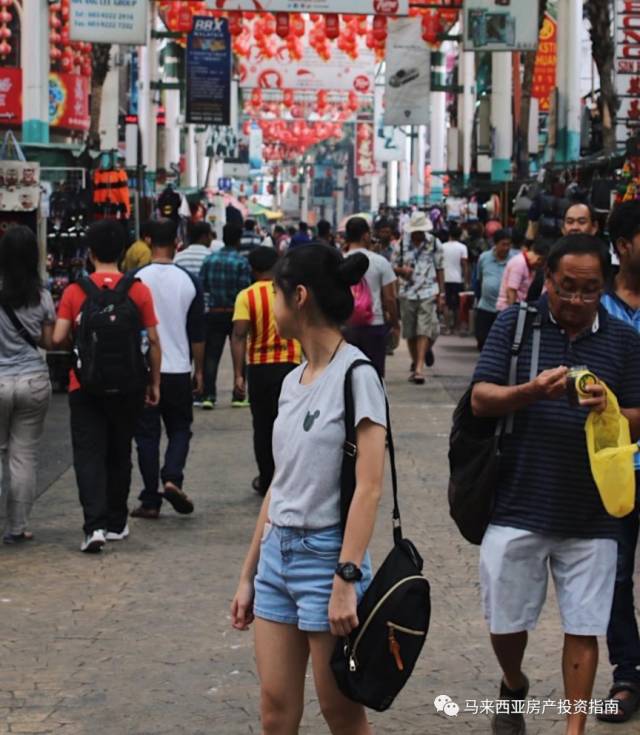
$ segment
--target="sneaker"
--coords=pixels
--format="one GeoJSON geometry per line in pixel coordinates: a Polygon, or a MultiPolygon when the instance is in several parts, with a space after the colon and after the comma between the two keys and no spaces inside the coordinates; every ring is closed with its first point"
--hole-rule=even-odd
{"type": "Polygon", "coordinates": [[[86,536],[80,547],[80,551],[87,553],[98,553],[106,543],[105,532],[99,529],[86,536]]]}
{"type": "Polygon", "coordinates": [[[194,504],[185,492],[172,483],[165,483],[163,497],[169,502],[177,513],[186,515],[194,512],[194,504]]]}
{"type": "Polygon", "coordinates": [[[232,397],[231,407],[235,408],[245,408],[250,406],[250,403],[247,397],[234,391],[232,397]]]}
{"type": "Polygon", "coordinates": [[[8,545],[17,544],[33,540],[34,536],[30,531],[25,531],[19,534],[15,534],[8,532],[3,536],[3,543],[8,545]]]}
{"type": "Polygon", "coordinates": [[[146,519],[155,520],[159,518],[160,512],[160,508],[146,507],[142,505],[130,512],[130,516],[136,518],[142,518],[146,519]]]}
{"type": "Polygon", "coordinates": [[[127,523],[124,528],[121,532],[108,531],[106,535],[106,541],[121,541],[126,539],[129,535],[129,528],[127,523]]]}
{"type": "Polygon", "coordinates": [[[209,411],[214,410],[215,406],[215,401],[211,399],[205,399],[201,404],[201,408],[204,410],[209,411]]]}
{"type": "Polygon", "coordinates": [[[203,404],[204,404],[203,400],[200,398],[194,398],[192,404],[194,408],[203,408],[203,404]]]}
{"type": "MultiPolygon", "coordinates": [[[[492,720],[492,733],[495,735],[526,735],[526,726],[523,714],[511,711],[508,713],[495,714],[492,720]]],[[[501,682],[500,691],[500,700],[525,701],[529,692],[529,680],[525,677],[525,684],[520,690],[516,691],[509,690],[503,682],[501,682]]]]}

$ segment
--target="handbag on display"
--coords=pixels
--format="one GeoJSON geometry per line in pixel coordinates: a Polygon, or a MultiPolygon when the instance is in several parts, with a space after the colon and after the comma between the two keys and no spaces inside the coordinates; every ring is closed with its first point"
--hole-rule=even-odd
{"type": "MultiPolygon", "coordinates": [[[[504,434],[512,434],[514,414],[499,419],[474,416],[471,405],[472,385],[470,385],[459,402],[454,412],[449,451],[450,477],[448,491],[450,514],[464,538],[471,543],[479,545],[490,522],[494,507],[495,490],[498,481],[501,453],[501,442],[504,434]]],[[[509,379],[507,385],[511,386],[517,384],[517,366],[529,318],[533,318],[534,335],[530,374],[530,379],[535,379],[538,370],[541,329],[541,316],[536,310],[523,301],[520,306],[511,352],[509,379]]]]}
{"type": "MultiPolygon", "coordinates": [[[[339,688],[346,697],[377,711],[388,709],[411,675],[426,640],[431,612],[429,583],[422,573],[423,561],[412,542],[403,537],[398,502],[397,474],[388,400],[387,403],[387,440],[390,460],[393,492],[393,548],[376,574],[358,606],[358,627],[337,643],[330,663],[339,688]]],[[[368,360],[356,360],[347,371],[344,384],[346,437],[341,482],[341,514],[343,533],[356,485],[356,470],[357,449],[352,374],[360,365],[373,365],[368,360]]]]}

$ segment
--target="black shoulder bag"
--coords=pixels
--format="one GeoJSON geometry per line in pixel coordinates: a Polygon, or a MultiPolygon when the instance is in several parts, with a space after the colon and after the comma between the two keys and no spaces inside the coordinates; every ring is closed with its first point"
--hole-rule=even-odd
{"type": "MultiPolygon", "coordinates": [[[[359,626],[347,637],[338,642],[332,657],[331,666],[340,689],[345,696],[377,711],[388,709],[411,675],[426,639],[431,612],[429,583],[422,574],[423,561],[412,542],[403,538],[398,501],[397,475],[388,401],[387,402],[387,433],[393,492],[393,548],[376,574],[358,607],[359,626]]],[[[355,473],[357,454],[355,412],[352,384],[352,371],[362,365],[373,365],[367,360],[356,360],[347,371],[344,385],[346,438],[341,481],[341,516],[343,532],[356,485],[355,473]]]]}
{"type": "MultiPolygon", "coordinates": [[[[514,414],[499,419],[474,416],[471,405],[473,383],[468,388],[454,411],[449,453],[450,476],[448,494],[451,516],[466,540],[473,544],[479,545],[490,522],[494,507],[495,490],[499,474],[502,436],[513,432],[514,414]]],[[[533,317],[533,344],[530,375],[532,381],[537,375],[539,359],[541,328],[541,316],[535,309],[521,302],[512,346],[508,385],[516,385],[518,361],[529,319],[533,317]]]]}
{"type": "Polygon", "coordinates": [[[37,343],[31,336],[13,309],[13,308],[8,305],[2,305],[2,307],[7,315],[7,316],[21,338],[28,344],[36,350],[39,350],[37,343]]]}

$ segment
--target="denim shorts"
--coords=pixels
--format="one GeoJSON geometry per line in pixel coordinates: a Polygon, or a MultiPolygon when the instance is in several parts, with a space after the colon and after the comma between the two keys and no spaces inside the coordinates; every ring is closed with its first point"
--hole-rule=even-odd
{"type": "MultiPolygon", "coordinates": [[[[338,562],[342,546],[342,534],[340,526],[310,530],[281,527],[266,523],[261,544],[260,558],[255,583],[254,613],[257,617],[274,622],[295,625],[302,631],[313,632],[325,632],[330,630],[328,610],[333,585],[335,568],[338,562]]],[[[356,583],[358,603],[371,581],[371,565],[368,552],[362,563],[363,579],[356,583]]]]}

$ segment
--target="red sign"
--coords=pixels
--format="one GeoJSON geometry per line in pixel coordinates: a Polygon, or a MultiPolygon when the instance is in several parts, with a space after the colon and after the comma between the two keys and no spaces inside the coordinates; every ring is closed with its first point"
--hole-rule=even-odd
{"type": "Polygon", "coordinates": [[[19,126],[22,122],[22,71],[20,68],[6,67],[0,67],[0,125],[19,126]]]}
{"type": "Polygon", "coordinates": [[[540,112],[549,112],[552,94],[556,84],[557,48],[557,24],[555,19],[547,12],[540,32],[538,49],[535,63],[532,96],[540,101],[540,112]]]}
{"type": "Polygon", "coordinates": [[[51,127],[63,128],[68,130],[87,131],[90,125],[89,96],[90,90],[90,79],[84,76],[62,73],[51,73],[49,79],[49,114],[51,127]]]}
{"type": "Polygon", "coordinates": [[[629,136],[636,134],[640,126],[640,103],[638,99],[640,88],[640,0],[616,0],[615,5],[616,14],[615,18],[616,90],[619,101],[619,108],[617,112],[617,125],[616,136],[618,144],[625,144],[629,136]]]}
{"type": "Polygon", "coordinates": [[[358,122],[356,134],[356,151],[355,162],[356,176],[359,177],[371,174],[375,174],[377,170],[374,157],[374,127],[373,123],[365,122],[358,122]]]}

